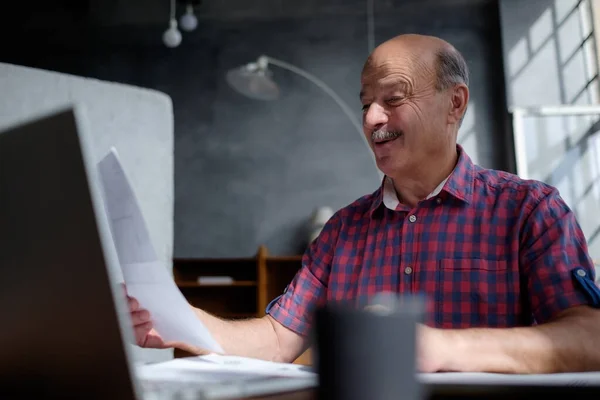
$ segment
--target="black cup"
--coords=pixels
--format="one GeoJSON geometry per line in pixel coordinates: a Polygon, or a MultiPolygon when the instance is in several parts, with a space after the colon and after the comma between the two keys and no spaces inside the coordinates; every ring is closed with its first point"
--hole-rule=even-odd
{"type": "Polygon", "coordinates": [[[379,400],[398,399],[415,400],[420,399],[421,391],[416,376],[416,324],[422,322],[424,307],[421,298],[392,298],[388,297],[372,310],[358,310],[348,305],[337,303],[331,303],[318,309],[315,314],[315,345],[314,364],[319,375],[318,400],[379,400]]]}

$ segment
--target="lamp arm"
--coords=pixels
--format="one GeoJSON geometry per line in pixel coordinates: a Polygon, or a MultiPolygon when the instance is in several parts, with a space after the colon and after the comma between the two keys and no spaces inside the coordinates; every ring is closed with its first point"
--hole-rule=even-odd
{"type": "MultiPolygon", "coordinates": [[[[351,109],[341,98],[337,93],[321,80],[308,72],[300,68],[286,62],[267,56],[261,56],[269,63],[298,74],[311,82],[328,94],[339,106],[348,118],[356,130],[371,154],[371,150],[361,127],[357,121],[351,109]]],[[[382,177],[382,173],[377,167],[375,160],[373,155],[373,161],[379,176],[382,177]]]]}

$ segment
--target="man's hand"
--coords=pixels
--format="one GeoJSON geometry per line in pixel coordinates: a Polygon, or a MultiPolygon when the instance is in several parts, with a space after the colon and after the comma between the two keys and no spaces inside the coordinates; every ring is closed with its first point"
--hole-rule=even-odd
{"type": "Polygon", "coordinates": [[[444,370],[444,366],[446,362],[451,344],[447,341],[443,330],[434,328],[419,324],[416,331],[417,357],[417,367],[419,371],[427,373],[432,372],[439,372],[444,370]]]}
{"type": "Polygon", "coordinates": [[[585,306],[578,306],[565,310],[550,321],[534,326],[507,328],[487,328],[441,329],[419,326],[417,333],[417,354],[418,368],[424,372],[444,371],[509,373],[528,374],[594,371],[600,371],[600,352],[595,340],[600,332],[600,310],[585,306]]]}
{"type": "Polygon", "coordinates": [[[162,349],[168,347],[161,337],[154,329],[152,320],[151,320],[149,311],[142,308],[137,300],[127,294],[125,286],[123,286],[125,293],[134,330],[136,344],[141,347],[162,349]]]}
{"type": "Polygon", "coordinates": [[[192,354],[199,355],[208,354],[211,352],[180,342],[166,342],[156,331],[153,326],[151,316],[148,310],[142,308],[136,298],[128,296],[125,285],[122,285],[126,297],[133,326],[136,344],[141,347],[158,349],[177,348],[192,354]]]}

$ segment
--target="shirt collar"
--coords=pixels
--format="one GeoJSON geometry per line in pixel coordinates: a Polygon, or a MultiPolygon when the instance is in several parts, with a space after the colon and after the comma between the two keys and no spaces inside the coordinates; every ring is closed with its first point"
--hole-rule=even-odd
{"type": "MultiPolygon", "coordinates": [[[[386,176],[383,182],[383,187],[382,202],[388,209],[395,210],[399,206],[400,202],[398,198],[397,193],[393,185],[393,180],[386,176]]],[[[425,198],[428,199],[438,195],[449,178],[451,176],[448,176],[425,198]]]]}
{"type": "MultiPolygon", "coordinates": [[[[459,200],[469,204],[472,200],[474,172],[474,165],[469,157],[460,145],[457,144],[458,160],[456,165],[451,174],[438,185],[427,197],[427,199],[434,197],[441,193],[442,191],[459,200]]],[[[399,203],[399,201],[391,178],[384,176],[382,183],[378,190],[374,194],[374,199],[370,211],[371,215],[383,205],[390,209],[395,210],[399,203]]]]}

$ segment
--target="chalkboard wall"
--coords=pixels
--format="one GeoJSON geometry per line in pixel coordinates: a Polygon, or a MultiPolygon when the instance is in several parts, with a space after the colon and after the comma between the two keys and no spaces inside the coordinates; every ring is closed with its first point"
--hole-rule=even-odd
{"type": "MultiPolygon", "coordinates": [[[[202,20],[197,31],[185,34],[182,46],[167,50],[159,40],[164,26],[93,28],[72,32],[66,28],[52,32],[23,32],[22,39],[26,47],[5,47],[0,60],[159,89],[173,98],[175,121],[175,224],[174,251],[176,257],[217,257],[254,255],[259,244],[266,244],[272,254],[298,254],[305,248],[305,224],[315,207],[328,206],[337,209],[376,189],[379,183],[370,154],[355,129],[331,98],[306,79],[276,67],[271,68],[282,93],[275,103],[250,100],[232,90],[225,82],[225,71],[266,54],[306,69],[330,85],[360,116],[359,74],[368,51],[366,15],[348,14],[238,20],[202,20]]],[[[497,6],[491,2],[435,2],[436,7],[419,7],[376,15],[376,43],[401,33],[413,32],[437,35],[450,41],[465,55],[472,73],[470,138],[472,157],[484,166],[510,170],[511,153],[507,133],[504,88],[497,6]]]]}

